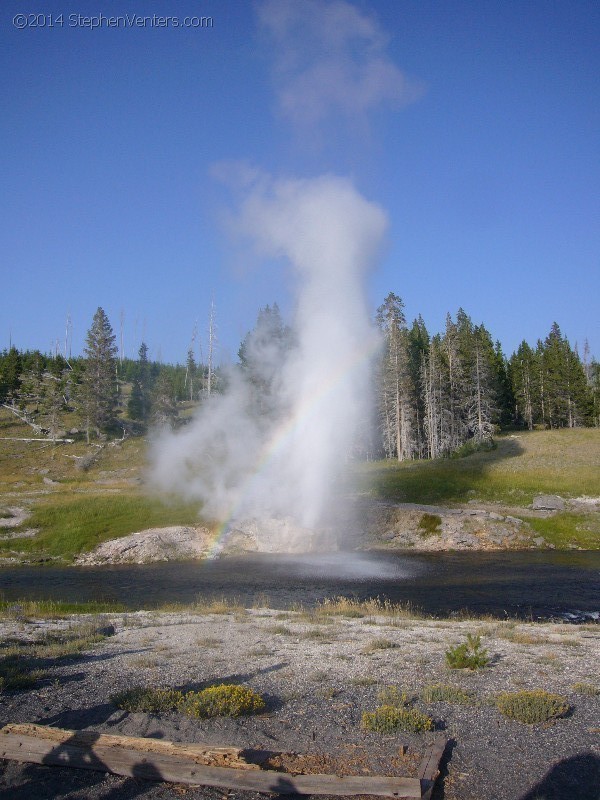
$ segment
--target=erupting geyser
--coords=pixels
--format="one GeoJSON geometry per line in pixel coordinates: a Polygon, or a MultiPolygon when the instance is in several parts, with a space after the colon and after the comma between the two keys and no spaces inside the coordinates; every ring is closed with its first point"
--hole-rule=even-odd
{"type": "Polygon", "coordinates": [[[156,438],[152,452],[152,478],[160,487],[203,502],[203,513],[227,521],[251,520],[259,538],[262,526],[269,540],[265,549],[309,549],[315,546],[319,529],[328,524],[341,466],[347,461],[359,427],[369,419],[370,357],[377,348],[377,336],[370,322],[363,281],[377,256],[386,227],[386,216],[382,209],[362,197],[349,180],[328,175],[313,179],[275,180],[261,175],[247,191],[235,218],[238,231],[252,240],[261,256],[283,258],[295,272],[297,293],[293,325],[295,341],[282,363],[272,364],[273,354],[267,342],[253,357],[270,374],[271,412],[267,417],[253,413],[249,385],[239,371],[232,370],[227,394],[210,397],[190,425],[176,432],[164,432],[156,438]]]}

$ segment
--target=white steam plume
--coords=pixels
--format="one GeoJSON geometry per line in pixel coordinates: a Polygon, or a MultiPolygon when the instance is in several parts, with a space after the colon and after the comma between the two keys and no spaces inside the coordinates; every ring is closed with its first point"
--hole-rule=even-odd
{"type": "Polygon", "coordinates": [[[283,257],[296,273],[298,290],[294,327],[296,342],[281,365],[268,345],[253,354],[269,378],[272,394],[270,420],[254,414],[251,405],[252,388],[239,371],[232,371],[228,393],[210,397],[191,424],[174,433],[165,432],[156,439],[153,451],[152,476],[157,485],[203,501],[204,512],[222,520],[229,517],[290,518],[298,525],[311,528],[322,523],[334,490],[340,464],[347,460],[357,428],[369,420],[370,358],[376,343],[365,300],[363,282],[378,253],[387,224],[385,212],[360,195],[349,180],[332,176],[299,180],[274,180],[260,176],[248,191],[236,217],[237,231],[251,238],[264,257],[283,257]]]}
{"type": "Polygon", "coordinates": [[[418,99],[423,87],[408,79],[394,64],[387,53],[388,38],[375,18],[364,13],[344,0],[264,0],[257,8],[260,25],[268,38],[269,50],[274,58],[274,76],[280,110],[292,125],[304,133],[312,132],[328,119],[339,123],[340,115],[365,122],[369,112],[384,104],[404,105],[418,99]]]}

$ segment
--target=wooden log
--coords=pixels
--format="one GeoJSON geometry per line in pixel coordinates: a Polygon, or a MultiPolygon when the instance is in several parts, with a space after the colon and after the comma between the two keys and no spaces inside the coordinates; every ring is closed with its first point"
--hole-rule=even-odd
{"type": "MultiPolygon", "coordinates": [[[[230,766],[239,769],[260,769],[259,764],[246,760],[243,749],[228,747],[215,747],[206,743],[175,743],[165,740],[102,734],[90,730],[73,731],[26,723],[28,724],[8,724],[0,730],[0,734],[38,738],[49,742],[56,746],[67,744],[72,747],[91,748],[125,748],[134,749],[141,753],[160,753],[189,759],[195,763],[217,766],[230,766]]],[[[5,740],[0,738],[0,743],[5,740]]]]}
{"type": "MultiPolygon", "coordinates": [[[[231,789],[288,794],[323,794],[339,796],[372,795],[408,800],[422,797],[421,780],[417,778],[378,776],[295,775],[261,769],[217,766],[197,762],[198,752],[193,745],[127,737],[115,737],[89,732],[77,732],[49,729],[46,737],[37,725],[33,731],[30,726],[9,725],[0,730],[0,758],[51,765],[66,766],[111,773],[150,780],[223,787],[231,789]]],[[[210,748],[211,751],[232,750],[236,748],[210,748]]]]}
{"type": "Polygon", "coordinates": [[[38,437],[34,438],[22,437],[0,437],[0,440],[18,441],[25,442],[44,442],[45,444],[60,443],[72,443],[76,440],[69,438],[58,438],[54,439],[50,438],[42,438],[38,437]]]}
{"type": "Polygon", "coordinates": [[[422,789],[423,791],[422,800],[429,800],[436,780],[439,774],[439,765],[445,750],[448,741],[442,736],[437,736],[434,741],[431,747],[425,755],[420,765],[418,772],[418,776],[422,781],[422,789]]]}

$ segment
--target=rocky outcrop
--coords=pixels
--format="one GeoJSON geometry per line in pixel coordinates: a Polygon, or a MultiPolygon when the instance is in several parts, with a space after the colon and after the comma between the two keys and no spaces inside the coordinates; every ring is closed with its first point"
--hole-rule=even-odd
{"type": "Polygon", "coordinates": [[[565,500],[561,497],[557,495],[539,495],[533,498],[532,509],[536,511],[563,511],[565,508],[565,500]]]}
{"type": "Polygon", "coordinates": [[[91,552],[78,557],[76,563],[82,565],[145,563],[157,561],[196,559],[245,553],[275,553],[328,552],[340,548],[361,550],[384,549],[394,550],[409,549],[426,551],[463,550],[502,550],[554,547],[542,536],[536,534],[527,522],[529,517],[545,518],[554,514],[561,508],[587,511],[600,510],[600,499],[583,497],[565,501],[559,496],[537,496],[537,508],[511,508],[495,504],[480,504],[474,500],[461,507],[452,507],[405,503],[392,503],[363,498],[356,503],[350,498],[339,504],[339,510],[328,526],[315,530],[302,527],[289,518],[249,518],[233,521],[217,546],[207,527],[172,527],[146,530],[104,543],[91,552]]]}
{"type": "Polygon", "coordinates": [[[22,507],[12,506],[13,507],[0,508],[0,528],[14,528],[20,526],[29,517],[31,513],[29,510],[22,507]]]}
{"type": "Polygon", "coordinates": [[[174,526],[162,528],[149,529],[103,543],[93,550],[78,557],[75,563],[79,565],[93,565],[133,563],[140,564],[161,561],[199,559],[208,555],[212,540],[208,529],[203,527],[194,527],[174,526]]]}
{"type": "Polygon", "coordinates": [[[394,504],[381,502],[369,504],[363,513],[364,526],[367,533],[367,540],[362,549],[382,547],[386,549],[412,549],[428,551],[453,550],[494,550],[519,549],[542,545],[539,539],[534,542],[529,527],[519,518],[489,510],[473,507],[451,508],[440,506],[413,504],[394,504]]]}

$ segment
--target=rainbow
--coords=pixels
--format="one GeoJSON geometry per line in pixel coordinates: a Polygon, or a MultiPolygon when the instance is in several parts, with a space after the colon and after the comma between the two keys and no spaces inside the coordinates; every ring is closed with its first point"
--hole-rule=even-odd
{"type": "Polygon", "coordinates": [[[256,461],[255,467],[249,474],[238,494],[237,498],[216,530],[207,557],[212,559],[220,553],[232,528],[232,523],[237,517],[256,488],[261,476],[288,444],[308,423],[313,416],[318,413],[321,404],[326,397],[336,390],[339,385],[349,378],[357,368],[370,361],[379,348],[381,340],[375,332],[361,347],[354,351],[350,351],[335,369],[331,371],[315,391],[303,398],[291,414],[277,426],[263,446],[256,461]]]}

